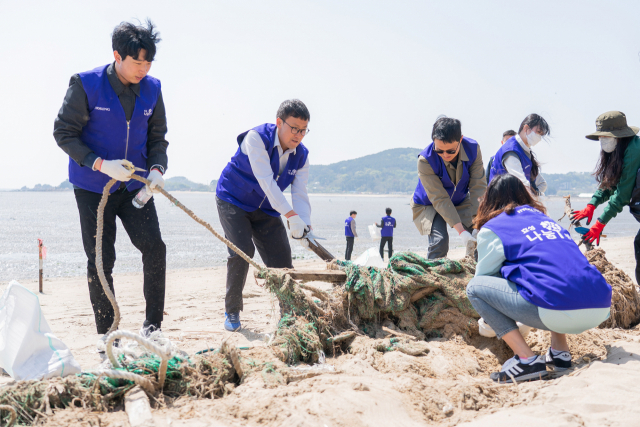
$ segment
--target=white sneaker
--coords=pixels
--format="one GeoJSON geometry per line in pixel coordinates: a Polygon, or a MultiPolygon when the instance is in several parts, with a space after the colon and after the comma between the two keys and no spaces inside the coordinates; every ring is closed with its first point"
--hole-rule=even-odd
{"type": "MultiPolygon", "coordinates": [[[[483,318],[480,318],[478,321],[480,335],[486,337],[496,337],[495,331],[485,322],[483,318]]],[[[520,322],[516,322],[520,332],[522,336],[526,339],[529,333],[533,328],[529,326],[525,325],[520,322]]]]}
{"type": "MultiPolygon", "coordinates": [[[[107,334],[103,334],[103,336],[102,334],[97,342],[96,347],[96,349],[98,354],[102,357],[106,357],[106,343],[108,335],[107,334]]],[[[114,339],[114,347],[120,347],[120,339],[116,339],[115,341],[114,339]]]]}

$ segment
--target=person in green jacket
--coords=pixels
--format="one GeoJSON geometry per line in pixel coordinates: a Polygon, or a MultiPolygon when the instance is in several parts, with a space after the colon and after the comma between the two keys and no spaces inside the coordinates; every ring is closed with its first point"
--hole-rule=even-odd
{"type": "MultiPolygon", "coordinates": [[[[587,139],[600,141],[601,147],[600,159],[594,173],[599,186],[588,205],[582,210],[572,212],[571,219],[574,224],[583,218],[587,218],[587,225],[590,224],[596,207],[608,201],[603,213],[596,222],[582,238],[586,241],[599,243],[600,237],[606,224],[624,209],[622,207],[629,205],[632,213],[640,206],[639,190],[636,184],[640,169],[640,139],[637,135],[640,128],[633,126],[628,126],[625,114],[619,111],[610,111],[599,116],[596,121],[596,132],[586,135],[587,139]]],[[[636,266],[636,281],[640,284],[640,230],[635,238],[634,243],[636,266]]],[[[633,215],[640,221],[639,216],[633,215]]]]}

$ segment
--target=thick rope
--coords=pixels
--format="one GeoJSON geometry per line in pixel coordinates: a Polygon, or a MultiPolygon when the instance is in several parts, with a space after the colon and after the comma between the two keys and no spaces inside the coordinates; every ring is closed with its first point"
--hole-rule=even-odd
{"type": "MultiPolygon", "coordinates": [[[[104,186],[102,198],[98,207],[97,218],[96,251],[96,265],[98,272],[99,278],[105,293],[112,305],[114,310],[114,320],[107,334],[114,332],[118,328],[120,320],[120,310],[114,295],[109,286],[104,271],[102,256],[102,241],[104,222],[104,210],[112,187],[117,181],[112,179],[104,186]]],[[[162,188],[157,188],[160,192],[170,200],[173,204],[177,206],[197,222],[203,226],[238,255],[260,272],[265,268],[258,264],[249,257],[235,245],[223,236],[216,232],[210,224],[200,218],[194,213],[162,188]]],[[[133,174],[130,178],[149,185],[150,181],[140,176],[133,174]]]]}
{"type": "MultiPolygon", "coordinates": [[[[113,344],[116,339],[121,338],[129,339],[135,341],[148,350],[158,355],[161,359],[161,363],[158,372],[158,387],[160,391],[163,388],[166,377],[168,362],[171,356],[169,352],[162,347],[157,345],[151,341],[137,334],[126,331],[117,331],[110,334],[109,335],[106,342],[106,352],[109,360],[114,368],[120,368],[121,366],[118,361],[113,352],[113,344]]],[[[131,374],[145,381],[149,381],[147,379],[136,374],[131,374]]],[[[132,381],[139,383],[137,379],[132,381]]],[[[121,372],[119,371],[109,371],[112,372],[121,372]]]]}
{"type": "Polygon", "coordinates": [[[10,419],[7,425],[7,427],[11,427],[15,424],[17,417],[17,413],[15,409],[11,406],[7,405],[0,405],[0,411],[6,411],[10,412],[10,419]]]}
{"type": "Polygon", "coordinates": [[[154,383],[150,380],[137,374],[129,372],[114,370],[102,370],[97,372],[96,371],[96,375],[105,376],[116,379],[121,379],[130,381],[134,382],[141,387],[150,394],[155,394],[155,388],[154,383]]]}

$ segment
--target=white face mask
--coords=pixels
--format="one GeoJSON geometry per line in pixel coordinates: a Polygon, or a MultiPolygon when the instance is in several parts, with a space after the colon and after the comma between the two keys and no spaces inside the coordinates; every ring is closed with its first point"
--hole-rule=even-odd
{"type": "Polygon", "coordinates": [[[607,153],[610,153],[614,151],[617,145],[617,139],[614,137],[599,137],[599,139],[601,146],[602,150],[607,153]]]}
{"type": "Polygon", "coordinates": [[[526,134],[527,142],[527,143],[529,147],[533,147],[538,144],[541,140],[542,136],[532,131],[531,131],[526,134]]]}

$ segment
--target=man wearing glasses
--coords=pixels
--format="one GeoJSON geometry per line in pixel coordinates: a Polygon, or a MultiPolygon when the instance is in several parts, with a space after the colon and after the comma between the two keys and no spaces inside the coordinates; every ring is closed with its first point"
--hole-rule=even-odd
{"type": "MultiPolygon", "coordinates": [[[[216,190],[216,200],[220,221],[226,237],[248,256],[254,257],[256,247],[267,268],[293,268],[291,250],[281,215],[288,219],[289,235],[295,239],[302,239],[304,232],[311,229],[311,209],[307,191],[309,169],[308,150],[301,142],[309,131],[307,127],[310,117],[307,107],[298,99],[284,101],[278,108],[276,124],[263,124],[237,136],[239,148],[221,174],[216,190]],[[282,192],[291,185],[292,207],[282,192]]],[[[229,249],[227,272],[224,328],[230,331],[241,330],[239,313],[243,308],[242,293],[248,272],[249,264],[229,249]]],[[[308,243],[305,239],[300,241],[303,246],[308,243]]]]}
{"type": "Polygon", "coordinates": [[[411,202],[414,222],[421,234],[428,236],[428,259],[434,259],[448,256],[449,240],[447,224],[458,232],[465,247],[469,241],[475,240],[471,233],[473,221],[478,209],[479,200],[487,187],[479,143],[462,135],[460,121],[452,118],[442,117],[435,122],[432,132],[432,142],[419,154],[418,169],[419,180],[411,202]]]}

